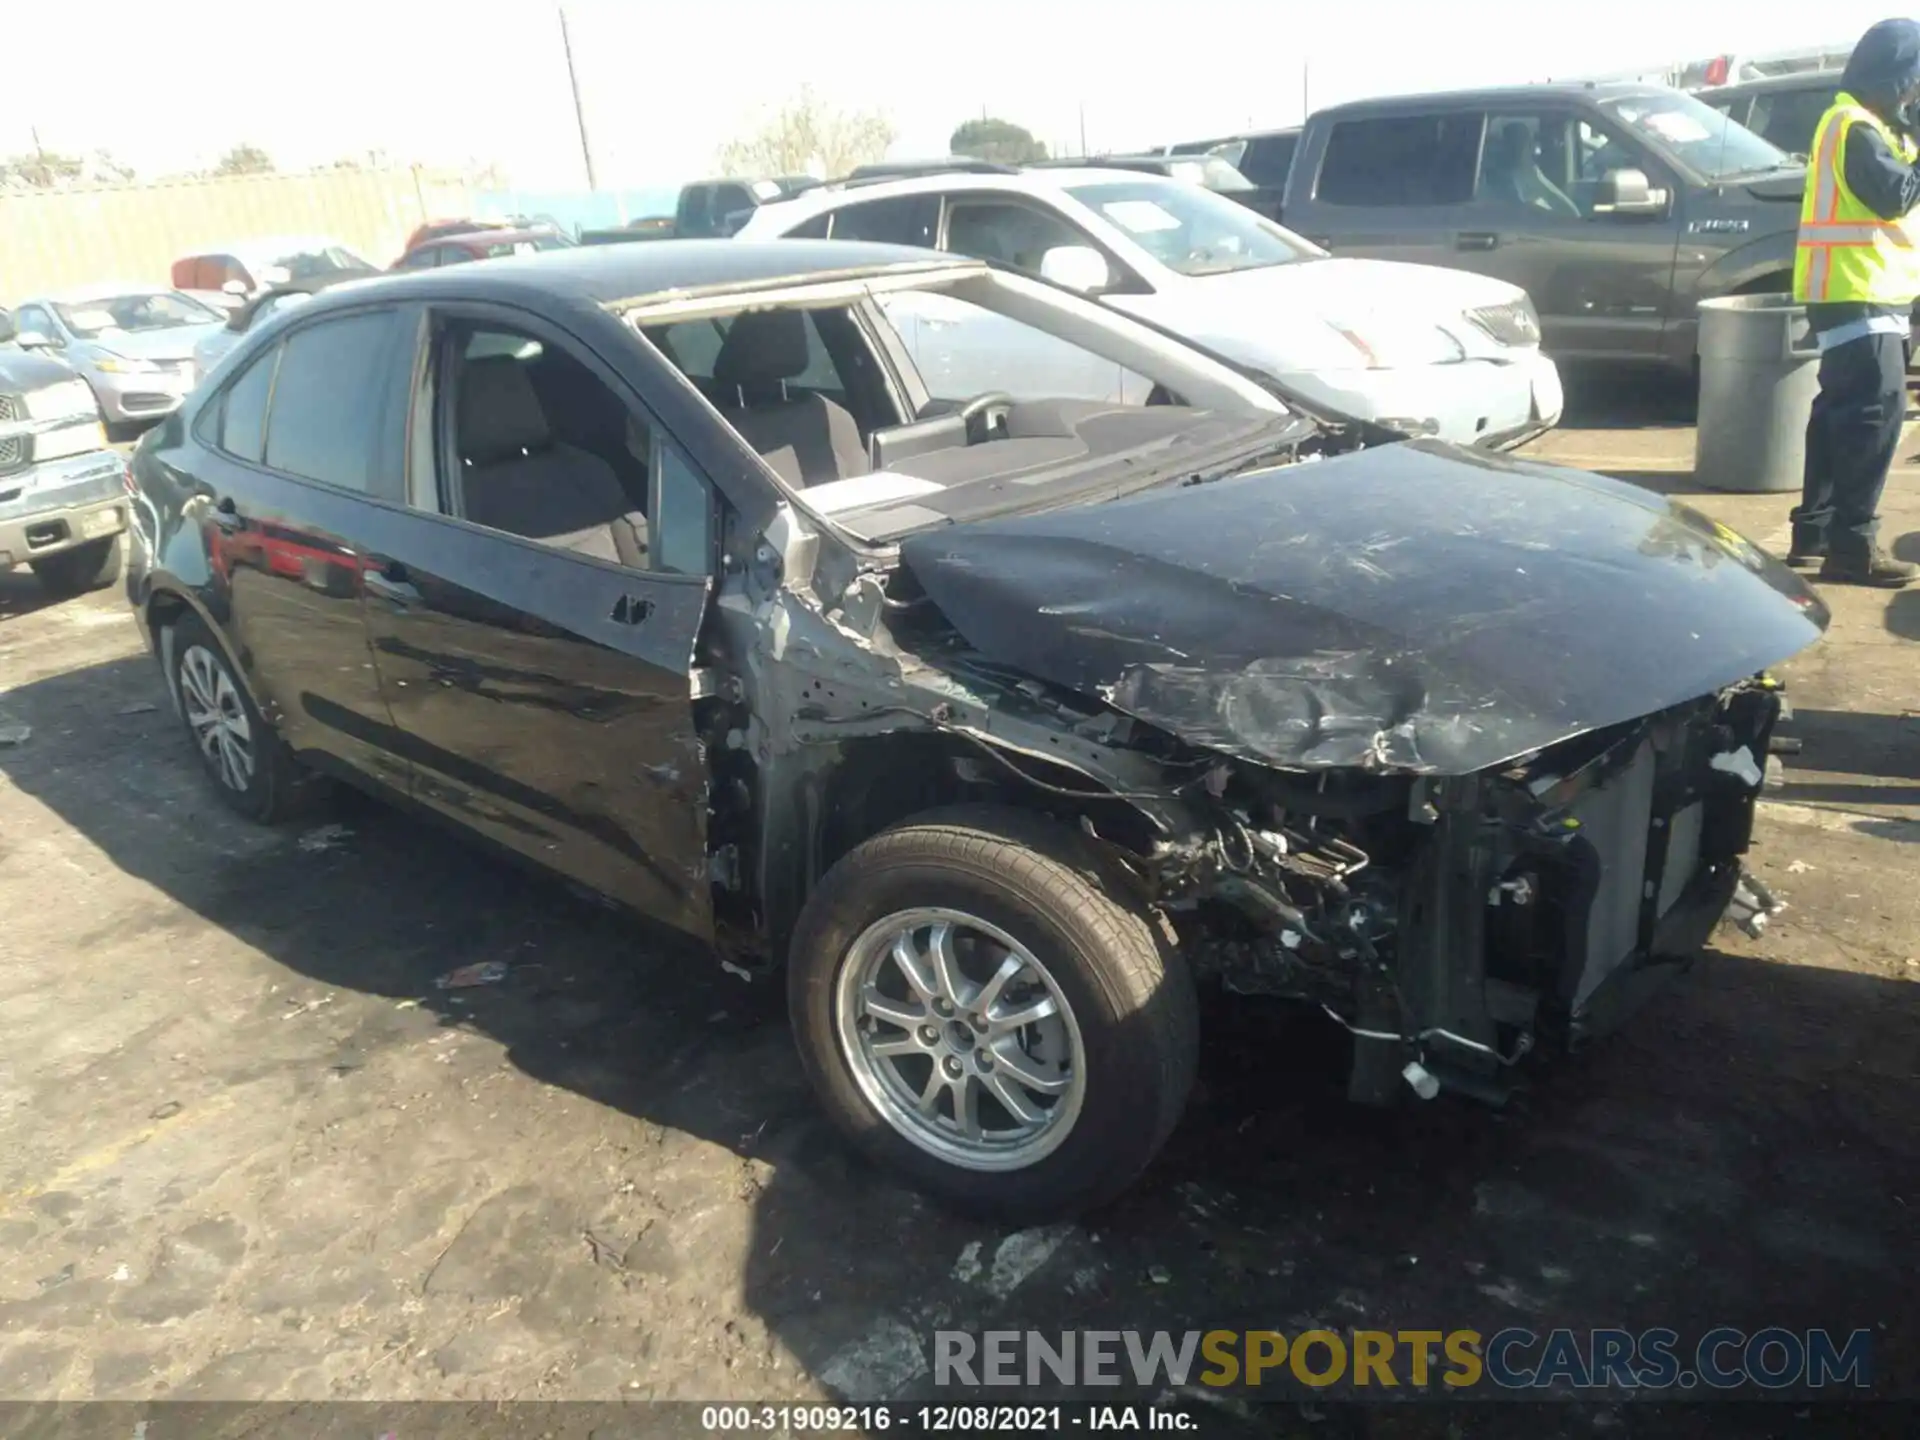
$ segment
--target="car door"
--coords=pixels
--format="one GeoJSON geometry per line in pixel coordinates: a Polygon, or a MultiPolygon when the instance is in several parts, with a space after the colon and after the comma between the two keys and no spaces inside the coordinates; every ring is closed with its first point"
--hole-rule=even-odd
{"type": "Polygon", "coordinates": [[[705,756],[692,722],[691,669],[715,563],[713,491],[610,367],[570,335],[524,312],[452,304],[433,311],[428,357],[414,393],[409,505],[367,575],[368,629],[394,720],[405,735],[417,800],[486,838],[655,918],[696,935],[711,934],[705,756]]]}
{"type": "MultiPolygon", "coordinates": [[[[1331,123],[1306,205],[1288,212],[1288,226],[1338,255],[1395,260],[1465,268],[1462,255],[1480,243],[1462,223],[1462,209],[1471,198],[1483,119],[1478,111],[1437,111],[1421,113],[1356,116],[1331,123]]],[[[1289,179],[1290,192],[1301,188],[1289,179]]]]}
{"type": "Polygon", "coordinates": [[[209,555],[221,620],[263,713],[302,760],[324,770],[355,773],[402,793],[410,783],[369,648],[362,603],[366,557],[387,535],[403,498],[407,386],[418,314],[406,307],[376,306],[306,318],[247,359],[195,417],[195,433],[204,450],[209,555]]]}
{"type": "Polygon", "coordinates": [[[1460,213],[1461,232],[1481,242],[1461,252],[1458,264],[1522,286],[1540,313],[1545,347],[1560,358],[1656,359],[1671,303],[1674,236],[1670,225],[1657,216],[1608,214],[1595,209],[1600,182],[1609,170],[1640,167],[1654,187],[1675,185],[1670,172],[1644,149],[1590,115],[1566,108],[1512,106],[1490,113],[1472,199],[1460,213]]]}

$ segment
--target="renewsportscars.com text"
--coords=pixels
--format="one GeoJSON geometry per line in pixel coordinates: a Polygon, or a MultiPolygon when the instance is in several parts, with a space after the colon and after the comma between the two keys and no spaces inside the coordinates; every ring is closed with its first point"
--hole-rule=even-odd
{"type": "Polygon", "coordinates": [[[1615,1389],[1685,1391],[1843,1389],[1858,1393],[1871,1389],[1872,1333],[1719,1327],[1688,1343],[1673,1329],[1524,1330],[1309,1330],[1290,1335],[1273,1331],[935,1331],[933,1377],[942,1386],[1030,1386],[1051,1383],[1096,1387],[1141,1386],[1278,1387],[1459,1390],[1490,1387],[1512,1391],[1615,1389]]]}

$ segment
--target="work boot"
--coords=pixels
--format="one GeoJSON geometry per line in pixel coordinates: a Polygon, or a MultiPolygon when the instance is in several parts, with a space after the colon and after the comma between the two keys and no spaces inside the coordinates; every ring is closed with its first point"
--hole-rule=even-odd
{"type": "Polygon", "coordinates": [[[1829,552],[1828,542],[1824,532],[1801,533],[1797,526],[1791,538],[1784,564],[1797,569],[1808,568],[1826,559],[1829,552]]]}
{"type": "Polygon", "coordinates": [[[1920,567],[1896,559],[1875,545],[1862,554],[1846,556],[1828,554],[1816,577],[1822,583],[1849,584],[1891,589],[1902,588],[1920,577],[1920,567]]]}

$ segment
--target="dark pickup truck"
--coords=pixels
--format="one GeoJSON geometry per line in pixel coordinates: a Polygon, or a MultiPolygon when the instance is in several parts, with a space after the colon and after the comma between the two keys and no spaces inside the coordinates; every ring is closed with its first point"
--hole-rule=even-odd
{"type": "Polygon", "coordinates": [[[1689,370],[1695,353],[1698,302],[1724,295],[1789,290],[1804,170],[1798,161],[1688,93],[1636,84],[1568,83],[1372,100],[1326,110],[1308,119],[1290,168],[1283,209],[1286,226],[1340,254],[1427,263],[1476,271],[1520,285],[1530,293],[1541,316],[1545,347],[1558,358],[1642,362],[1689,370]]]}

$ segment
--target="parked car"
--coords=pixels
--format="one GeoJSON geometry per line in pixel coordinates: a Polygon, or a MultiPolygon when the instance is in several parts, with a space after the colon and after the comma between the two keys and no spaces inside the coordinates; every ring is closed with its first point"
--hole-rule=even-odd
{"type": "Polygon", "coordinates": [[[590,247],[333,288],[242,343],[218,376],[134,453],[139,515],[126,592],[210,781],[237,812],[270,820],[328,774],[427,810],[710,946],[754,983],[784,985],[804,1065],[825,1109],[852,1138],[950,1203],[1017,1222],[1074,1212],[1117,1193],[1151,1159],[1180,1116],[1199,1046],[1196,986],[1304,999],[1355,1032],[1354,1098],[1497,1090],[1528,1046],[1584,1042],[1695,953],[1738,888],[1779,692],[1754,673],[1817,639],[1828,613],[1799,577],[1678,502],[1603,477],[1315,422],[1250,374],[1107,306],[982,262],[881,245],[732,242],[590,247]],[[1136,372],[1185,404],[1132,407],[987,394],[938,405],[874,296],[925,293],[990,310],[1136,372]]]}
{"type": "Polygon", "coordinates": [[[1700,101],[1760,136],[1790,155],[1802,158],[1810,154],[1816,129],[1841,88],[1841,71],[1814,71],[1740,83],[1696,92],[1700,101]]]}
{"type": "Polygon", "coordinates": [[[244,335],[270,317],[292,309],[321,291],[342,283],[362,283],[371,277],[352,272],[334,272],[275,287],[228,312],[224,324],[201,338],[193,350],[193,379],[196,384],[205,378],[244,335]]]}
{"type": "Polygon", "coordinates": [[[75,370],[96,396],[98,415],[110,426],[149,422],[175,409],[196,380],[192,359],[195,345],[223,323],[224,314],[180,292],[121,284],[88,287],[22,301],[15,310],[16,345],[54,354],[75,370]]]}
{"type": "Polygon", "coordinates": [[[1300,126],[1274,130],[1255,131],[1203,141],[1180,142],[1167,147],[1168,155],[1213,154],[1231,164],[1257,189],[1258,195],[1253,207],[1277,220],[1283,219],[1285,186],[1301,131],[1300,126]]]}
{"type": "Polygon", "coordinates": [[[1290,173],[1284,209],[1290,226],[1338,254],[1449,266],[1522,286],[1538,308],[1547,352],[1558,358],[1637,362],[1690,371],[1696,347],[1698,303],[1722,295],[1789,290],[1805,167],[1692,95],[1656,86],[1561,84],[1370,100],[1318,112],[1307,123],[1290,173]]]}
{"type": "Polygon", "coordinates": [[[72,368],[56,357],[13,346],[15,330],[9,313],[0,309],[0,573],[27,564],[45,589],[62,596],[111,585],[122,565],[120,536],[126,527],[125,464],[109,447],[92,392],[72,368]]]}
{"type": "Polygon", "coordinates": [[[403,248],[404,254],[432,241],[454,235],[465,235],[480,231],[515,228],[508,222],[499,220],[482,220],[471,218],[445,218],[421,223],[408,237],[403,248]]]}
{"type": "Polygon", "coordinates": [[[1783,76],[1844,69],[1854,47],[1850,42],[1757,51],[1731,51],[1681,64],[1673,68],[1671,83],[1682,89],[1699,90],[1783,76]]]}
{"type": "MultiPolygon", "coordinates": [[[[1329,258],[1324,250],[1215,193],[1166,177],[1117,170],[995,167],[817,189],[788,202],[762,207],[741,232],[742,238],[849,238],[919,245],[1006,264],[1100,299],[1268,374],[1314,405],[1398,430],[1491,447],[1514,445],[1556,424],[1564,403],[1556,366],[1539,353],[1534,308],[1515,285],[1440,269],[1329,258]]],[[[1019,338],[986,317],[970,335],[944,307],[926,309],[914,332],[939,341],[915,356],[924,371],[955,392],[979,381],[976,361],[1006,378],[1019,372],[1000,351],[1019,338]]]]}
{"type": "Polygon", "coordinates": [[[324,236],[258,237],[176,259],[171,270],[172,286],[219,308],[232,308],[274,286],[322,275],[342,273],[375,274],[379,269],[342,243],[324,236]]]}
{"type": "Polygon", "coordinates": [[[398,270],[430,268],[556,249],[571,248],[576,242],[557,231],[544,228],[492,229],[441,236],[404,253],[392,268],[398,270]]]}

